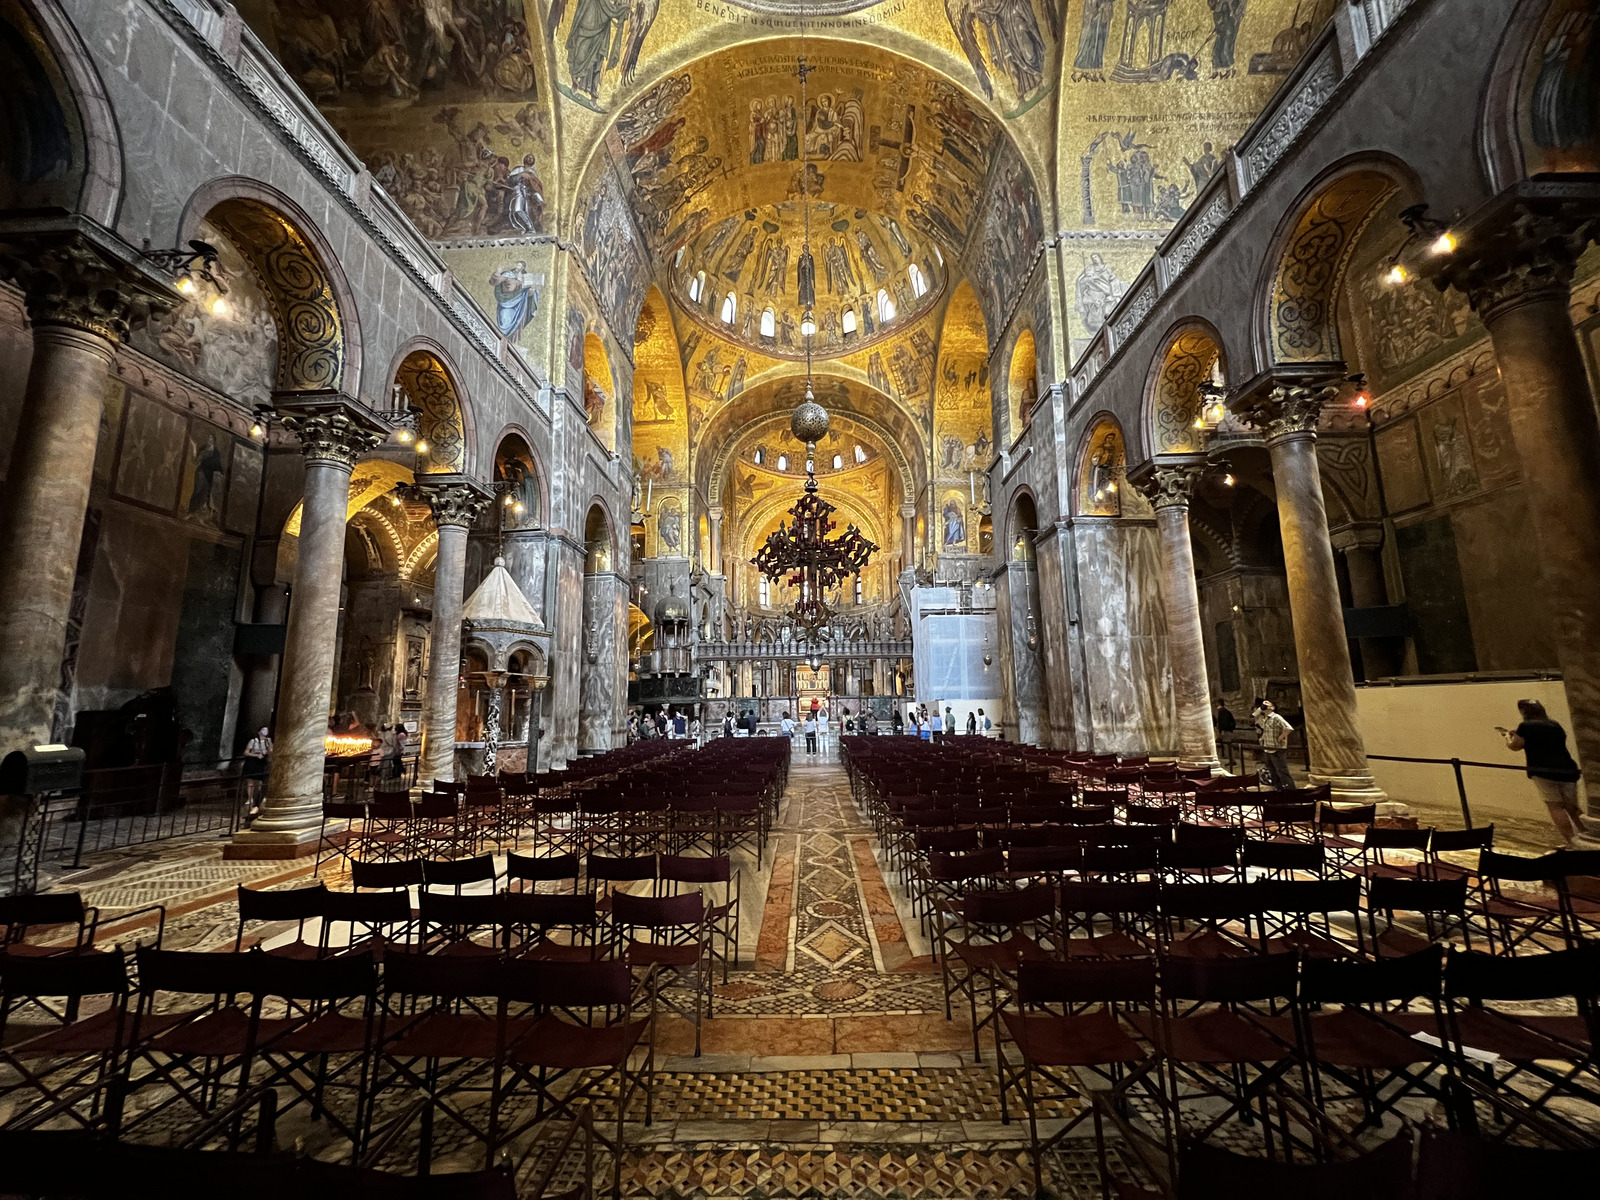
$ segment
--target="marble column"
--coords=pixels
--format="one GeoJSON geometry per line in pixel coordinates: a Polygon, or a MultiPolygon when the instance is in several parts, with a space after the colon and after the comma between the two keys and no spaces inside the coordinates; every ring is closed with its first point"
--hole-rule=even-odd
{"type": "Polygon", "coordinates": [[[1017,723],[1016,740],[1030,745],[1047,746],[1049,737],[1049,715],[1040,645],[1042,635],[1038,615],[1038,576],[1033,560],[1015,559],[1007,565],[1007,602],[1013,707],[1017,723]]]}
{"type": "Polygon", "coordinates": [[[901,568],[906,571],[914,570],[918,564],[916,541],[916,519],[917,511],[915,505],[909,503],[901,505],[900,512],[902,523],[902,550],[904,558],[901,568]]]}
{"type": "Polygon", "coordinates": [[[707,566],[709,573],[713,575],[723,574],[722,557],[722,524],[725,510],[720,506],[710,506],[707,510],[709,530],[711,563],[707,566]]]}
{"type": "Polygon", "coordinates": [[[1168,653],[1171,667],[1179,765],[1186,767],[1202,767],[1220,771],[1215,738],[1189,521],[1190,500],[1205,468],[1203,455],[1161,456],[1132,480],[1150,501],[1155,511],[1160,551],[1161,589],[1167,627],[1168,653]]]}
{"type": "Polygon", "coordinates": [[[89,499],[108,374],[117,347],[135,321],[180,299],[129,247],[118,248],[75,234],[46,240],[4,240],[0,247],[0,276],[21,287],[33,330],[33,351],[4,493],[4,518],[0,526],[0,694],[0,753],[50,741],[79,545],[89,499]]]}
{"type": "Polygon", "coordinates": [[[1592,215],[1600,206],[1600,199],[1591,195],[1584,213],[1556,209],[1539,212],[1522,203],[1484,219],[1481,234],[1464,230],[1457,258],[1441,279],[1465,292],[1491,338],[1507,400],[1507,409],[1531,514],[1528,532],[1542,572],[1542,589],[1551,613],[1555,643],[1571,716],[1576,754],[1583,766],[1590,813],[1600,814],[1600,593],[1596,589],[1596,565],[1600,563],[1600,424],[1568,307],[1575,262],[1600,224],[1592,215]]]}
{"type": "Polygon", "coordinates": [[[438,531],[429,669],[423,708],[423,739],[419,755],[419,783],[425,786],[434,781],[453,781],[460,666],[466,554],[469,529],[492,498],[490,491],[475,480],[457,473],[420,476],[410,490],[430,505],[438,531]]]}
{"type": "Polygon", "coordinates": [[[279,418],[301,441],[305,472],[301,522],[282,661],[268,788],[260,814],[248,829],[237,833],[226,855],[231,858],[295,857],[314,852],[321,822],[326,735],[335,669],[350,478],[357,458],[383,442],[392,431],[361,404],[347,398],[323,393],[313,397],[281,394],[274,399],[279,418]]]}
{"type": "MultiPolygon", "coordinates": [[[[1352,525],[1331,533],[1332,547],[1344,556],[1349,581],[1352,607],[1360,609],[1383,607],[1388,603],[1381,556],[1384,533],[1382,525],[1352,525]]],[[[1400,666],[1393,644],[1396,639],[1360,638],[1357,643],[1361,653],[1364,678],[1369,680],[1397,674],[1400,666]]]]}
{"type": "Polygon", "coordinates": [[[1323,404],[1336,393],[1335,386],[1287,382],[1239,403],[1240,415],[1264,431],[1273,471],[1310,760],[1311,782],[1330,784],[1334,800],[1365,803],[1387,799],[1371,775],[1358,720],[1356,696],[1318,465],[1316,425],[1323,404]]]}

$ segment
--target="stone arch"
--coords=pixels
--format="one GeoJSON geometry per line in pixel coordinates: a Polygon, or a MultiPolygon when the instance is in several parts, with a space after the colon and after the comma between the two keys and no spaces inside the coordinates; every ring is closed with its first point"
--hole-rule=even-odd
{"type": "Polygon", "coordinates": [[[1395,160],[1380,156],[1361,156],[1333,165],[1305,190],[1278,227],[1265,260],[1257,307],[1259,348],[1262,366],[1341,362],[1344,354],[1335,310],[1350,257],[1366,227],[1385,202],[1396,190],[1418,191],[1411,173],[1395,160]]]}
{"type": "Polygon", "coordinates": [[[1163,340],[1149,372],[1145,388],[1141,429],[1144,443],[1141,458],[1157,454],[1203,452],[1203,430],[1196,430],[1195,421],[1202,418],[1203,403],[1199,388],[1219,365],[1226,380],[1226,363],[1221,336],[1210,323],[1200,318],[1189,318],[1179,322],[1163,340]]]}
{"type": "Polygon", "coordinates": [[[121,138],[116,117],[93,59],[77,30],[59,4],[29,0],[0,0],[0,61],[10,60],[6,87],[0,91],[0,141],[10,153],[0,176],[19,175],[20,193],[0,200],[0,207],[23,208],[58,206],[78,211],[108,229],[115,226],[123,192],[124,168],[121,138]],[[31,162],[23,163],[18,155],[27,154],[31,162]]]}
{"type": "Polygon", "coordinates": [[[1076,515],[1101,516],[1123,516],[1125,498],[1131,493],[1126,486],[1127,445],[1120,421],[1111,412],[1101,411],[1088,422],[1080,441],[1073,478],[1073,510],[1076,515]]]}
{"type": "Polygon", "coordinates": [[[542,528],[549,510],[548,479],[526,430],[516,425],[508,425],[498,435],[494,454],[493,475],[494,482],[515,485],[512,508],[519,499],[525,507],[522,513],[502,514],[503,529],[542,528]]]}
{"type": "Polygon", "coordinates": [[[468,434],[466,408],[457,387],[454,374],[434,349],[412,349],[400,361],[394,373],[395,385],[406,400],[420,411],[418,422],[417,466],[420,474],[468,474],[472,465],[471,440],[468,434]]]}
{"type": "Polygon", "coordinates": [[[1038,517],[1037,500],[1031,488],[1021,487],[1013,496],[1007,511],[1005,551],[1007,559],[1011,561],[1034,561],[1033,535],[1038,531],[1038,517]]]}
{"type": "Polygon", "coordinates": [[[1014,341],[1008,360],[1006,392],[1008,423],[1007,437],[1010,442],[1015,442],[1025,429],[1030,419],[1033,406],[1037,401],[1039,393],[1036,339],[1031,328],[1023,328],[1014,341]]]}
{"type": "Polygon", "coordinates": [[[585,574],[615,571],[618,558],[619,548],[616,542],[615,522],[610,511],[602,497],[594,496],[587,510],[584,531],[585,559],[585,574]]]}
{"type": "Polygon", "coordinates": [[[278,359],[274,391],[297,393],[335,391],[354,397],[360,395],[361,340],[359,318],[353,295],[334,254],[315,225],[288,197],[255,181],[230,176],[203,185],[189,200],[180,221],[179,242],[190,239],[203,218],[225,233],[251,265],[267,297],[278,334],[278,359]]]}
{"type": "Polygon", "coordinates": [[[603,339],[592,329],[585,332],[582,343],[582,363],[583,367],[582,400],[588,423],[608,450],[615,450],[618,418],[617,395],[617,378],[614,372],[603,339]]]}
{"type": "Polygon", "coordinates": [[[1545,173],[1600,171],[1600,88],[1591,92],[1591,108],[1587,114],[1572,110],[1571,89],[1560,87],[1565,80],[1581,80],[1586,70],[1592,82],[1600,71],[1600,24],[1594,20],[1592,0],[1549,0],[1544,4],[1517,4],[1503,31],[1481,102],[1479,150],[1492,192],[1500,192],[1522,179],[1545,173]]]}

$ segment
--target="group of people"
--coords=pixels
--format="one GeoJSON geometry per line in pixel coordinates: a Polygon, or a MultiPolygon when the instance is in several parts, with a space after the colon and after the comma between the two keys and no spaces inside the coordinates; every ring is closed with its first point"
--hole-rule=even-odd
{"type": "Polygon", "coordinates": [[[670,706],[652,713],[630,710],[628,717],[628,743],[656,738],[679,739],[689,739],[698,743],[701,735],[701,724],[698,718],[681,709],[675,709],[670,706]]]}
{"type": "MultiPolygon", "coordinates": [[[[1525,753],[1525,769],[1561,838],[1570,846],[1583,831],[1578,791],[1581,770],[1568,749],[1566,729],[1551,717],[1542,703],[1531,698],[1517,701],[1520,720],[1515,728],[1494,727],[1510,751],[1525,753]]],[[[1251,720],[1258,733],[1263,763],[1260,774],[1262,785],[1274,789],[1290,789],[1296,785],[1288,767],[1288,740],[1294,728],[1267,698],[1257,698],[1252,706],[1251,720]]],[[[1238,722],[1223,700],[1217,700],[1213,716],[1217,734],[1236,732],[1238,722]]]]}

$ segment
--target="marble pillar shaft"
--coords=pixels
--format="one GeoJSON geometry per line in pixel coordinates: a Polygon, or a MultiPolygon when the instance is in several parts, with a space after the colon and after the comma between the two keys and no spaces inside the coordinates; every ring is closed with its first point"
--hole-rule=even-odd
{"type": "Polygon", "coordinates": [[[1483,321],[1492,341],[1508,400],[1508,413],[1532,516],[1530,533],[1542,566],[1543,588],[1552,619],[1556,649],[1572,720],[1575,751],[1583,766],[1590,811],[1600,813],[1600,596],[1594,578],[1600,559],[1600,482],[1595,473],[1600,457],[1600,426],[1568,307],[1568,289],[1563,285],[1483,308],[1483,321]]]}
{"type": "Polygon", "coordinates": [[[465,526],[445,522],[439,525],[427,687],[423,710],[423,739],[420,753],[419,780],[424,786],[433,781],[453,781],[461,651],[461,632],[468,530],[465,526]]]}
{"type": "Polygon", "coordinates": [[[1159,535],[1163,601],[1167,624],[1168,651],[1172,669],[1178,756],[1181,767],[1219,767],[1217,754],[1192,546],[1187,503],[1168,503],[1156,507],[1156,522],[1159,535]]]}
{"type": "Polygon", "coordinates": [[[722,555],[722,531],[723,511],[719,508],[712,508],[708,518],[711,561],[709,565],[709,574],[718,575],[723,574],[722,555]]]}
{"type": "Polygon", "coordinates": [[[50,741],[79,545],[88,504],[103,403],[114,347],[106,338],[68,325],[36,325],[33,354],[5,491],[5,519],[0,528],[0,646],[0,753],[50,741]]]}
{"type": "Polygon", "coordinates": [[[1320,477],[1314,431],[1308,430],[1274,433],[1268,440],[1279,516],[1313,783],[1330,783],[1335,799],[1366,802],[1383,798],[1370,773],[1357,717],[1357,702],[1320,477]]]}
{"type": "Polygon", "coordinates": [[[251,835],[282,835],[293,838],[320,827],[326,736],[333,681],[345,541],[346,514],[352,465],[348,460],[309,458],[306,463],[304,493],[294,582],[285,638],[268,789],[260,816],[251,824],[251,835]]]}

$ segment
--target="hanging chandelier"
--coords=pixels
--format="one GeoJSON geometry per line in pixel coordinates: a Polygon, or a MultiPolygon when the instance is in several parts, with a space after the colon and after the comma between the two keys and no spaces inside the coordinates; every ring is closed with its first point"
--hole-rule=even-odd
{"type": "MultiPolygon", "coordinates": [[[[799,298],[804,308],[801,330],[806,345],[806,373],[804,398],[791,415],[791,433],[806,446],[806,481],[803,495],[788,512],[793,524],[781,523],[751,561],[766,578],[799,589],[791,616],[809,640],[814,642],[835,613],[826,597],[849,576],[858,575],[878,548],[851,523],[841,537],[827,537],[838,525],[830,518],[837,508],[821,498],[815,472],[816,445],[829,432],[829,413],[815,399],[812,374],[812,337],[815,332],[814,268],[809,238],[811,214],[808,191],[808,160],[803,137],[800,172],[805,237],[797,268],[799,298]]],[[[801,12],[801,53],[796,64],[801,88],[801,114],[806,112],[808,64],[805,54],[805,11],[801,12]]]]}

